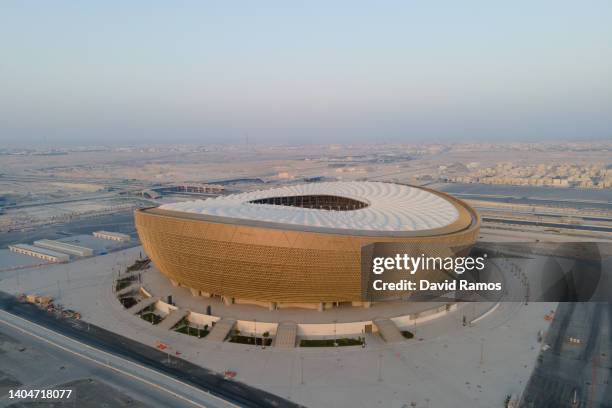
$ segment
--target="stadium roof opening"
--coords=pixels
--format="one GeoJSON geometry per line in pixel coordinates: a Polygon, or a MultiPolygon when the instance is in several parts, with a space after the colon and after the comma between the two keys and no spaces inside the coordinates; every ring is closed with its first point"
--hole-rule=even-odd
{"type": "Polygon", "coordinates": [[[275,197],[271,197],[252,200],[248,203],[257,204],[282,205],[304,208],[325,210],[338,211],[348,211],[355,210],[367,207],[369,203],[345,197],[328,195],[295,195],[297,196],[275,197]]]}

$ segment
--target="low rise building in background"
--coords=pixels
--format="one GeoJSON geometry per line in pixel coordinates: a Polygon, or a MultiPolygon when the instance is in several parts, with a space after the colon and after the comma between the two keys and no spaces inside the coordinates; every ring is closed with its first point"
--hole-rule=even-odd
{"type": "Polygon", "coordinates": [[[93,256],[93,249],[82,246],[71,244],[53,240],[44,239],[42,240],[38,240],[34,242],[34,246],[52,250],[80,257],[93,256]]]}
{"type": "Polygon", "coordinates": [[[9,245],[9,250],[13,252],[42,259],[46,261],[56,263],[67,262],[70,260],[70,256],[67,254],[55,251],[26,244],[16,244],[14,245],[9,245]]]}
{"type": "Polygon", "coordinates": [[[97,232],[93,232],[93,236],[97,238],[116,241],[128,242],[132,239],[129,235],[121,233],[116,232],[102,231],[95,231],[97,232]]]}

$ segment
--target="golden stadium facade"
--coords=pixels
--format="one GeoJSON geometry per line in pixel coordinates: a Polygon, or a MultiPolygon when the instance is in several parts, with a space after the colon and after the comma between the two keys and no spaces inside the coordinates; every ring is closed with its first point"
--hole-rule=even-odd
{"type": "Polygon", "coordinates": [[[465,203],[449,195],[421,187],[379,182],[331,182],[305,184],[164,205],[156,208],[139,209],[135,213],[135,222],[142,245],[156,266],[175,284],[190,288],[193,293],[206,296],[222,296],[226,302],[245,302],[277,306],[315,306],[321,308],[332,302],[361,302],[361,248],[369,243],[384,242],[468,246],[474,243],[479,233],[480,219],[477,213],[465,203]]]}

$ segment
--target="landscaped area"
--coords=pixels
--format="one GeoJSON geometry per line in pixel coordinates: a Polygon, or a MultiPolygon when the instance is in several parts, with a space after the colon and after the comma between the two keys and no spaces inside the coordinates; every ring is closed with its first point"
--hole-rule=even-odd
{"type": "Polygon", "coordinates": [[[235,331],[230,337],[228,341],[234,343],[246,344],[250,345],[269,346],[272,344],[272,340],[269,336],[268,332],[264,333],[263,337],[259,337],[251,336],[241,335],[239,331],[235,331]]]}
{"type": "Polygon", "coordinates": [[[176,325],[175,331],[181,333],[185,334],[199,338],[202,338],[206,336],[210,333],[209,327],[206,323],[203,328],[197,327],[192,327],[189,322],[185,319],[184,319],[176,325]]]}
{"type": "Polygon", "coordinates": [[[117,291],[119,291],[129,286],[133,283],[137,281],[138,281],[138,276],[128,276],[130,277],[119,278],[116,280],[115,289],[117,291]]]}
{"type": "Polygon", "coordinates": [[[411,339],[415,336],[414,335],[412,332],[408,331],[401,331],[402,335],[407,339],[411,339]]]}
{"type": "Polygon", "coordinates": [[[150,259],[148,258],[144,258],[146,259],[137,260],[125,270],[128,272],[140,270],[143,270],[148,268],[150,263],[150,259]]]}
{"type": "Polygon", "coordinates": [[[154,325],[156,325],[160,323],[163,319],[164,318],[160,316],[156,313],[155,308],[152,304],[151,306],[147,307],[140,312],[139,315],[142,319],[147,321],[154,325]]]}
{"type": "Polygon", "coordinates": [[[138,300],[136,299],[132,296],[128,296],[119,299],[124,308],[128,309],[138,303],[138,300]]]}
{"type": "Polygon", "coordinates": [[[303,339],[299,342],[300,347],[334,347],[351,346],[364,345],[364,338],[359,337],[357,338],[348,338],[326,339],[303,339]]]}
{"type": "Polygon", "coordinates": [[[141,313],[140,316],[142,319],[147,321],[155,325],[160,323],[162,321],[162,317],[152,312],[144,312],[146,313],[141,313]]]}

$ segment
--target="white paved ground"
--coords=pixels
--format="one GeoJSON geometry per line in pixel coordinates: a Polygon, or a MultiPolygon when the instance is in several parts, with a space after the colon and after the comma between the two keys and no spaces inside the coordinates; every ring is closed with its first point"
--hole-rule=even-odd
{"type": "Polygon", "coordinates": [[[23,292],[54,296],[67,307],[80,311],[83,319],[153,346],[161,341],[169,345],[172,353],[180,352],[182,357],[216,371],[235,370],[239,380],[311,407],[410,407],[413,401],[417,407],[501,407],[505,394],[520,393],[529,376],[538,352],[537,332],[548,327],[543,315],[555,308],[554,304],[503,303],[472,327],[462,327],[461,314],[470,314],[470,305],[444,317],[416,327],[416,338],[401,344],[387,345],[374,335],[367,335],[368,346],[331,349],[303,349],[284,350],[271,347],[264,349],[229,343],[213,343],[153,326],[138,317],[125,312],[112,293],[113,274],[131,264],[139,255],[140,247],[127,250],[71,263],[0,273],[0,290],[12,293],[23,292]]]}

